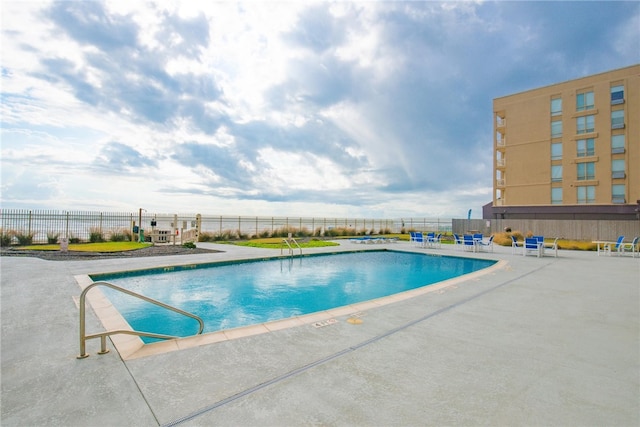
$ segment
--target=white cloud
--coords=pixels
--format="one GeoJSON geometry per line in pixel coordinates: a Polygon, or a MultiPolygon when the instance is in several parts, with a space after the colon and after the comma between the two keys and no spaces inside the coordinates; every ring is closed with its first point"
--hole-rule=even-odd
{"type": "Polygon", "coordinates": [[[154,209],[161,212],[173,210],[245,215],[463,216],[470,207],[479,216],[483,204],[491,200],[492,152],[491,99],[506,94],[639,62],[638,32],[639,6],[631,2],[493,2],[208,2],[165,1],[154,3],[129,1],[71,2],[3,2],[2,27],[2,206],[43,207],[54,209],[154,209]],[[584,45],[595,46],[588,58],[582,56],[584,45]],[[474,167],[464,167],[473,158],[474,167]]]}

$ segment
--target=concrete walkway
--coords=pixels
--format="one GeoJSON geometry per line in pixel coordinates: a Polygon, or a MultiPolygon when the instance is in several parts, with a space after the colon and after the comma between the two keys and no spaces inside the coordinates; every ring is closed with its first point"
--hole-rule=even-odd
{"type": "MultiPolygon", "coordinates": [[[[78,360],[78,309],[75,300],[81,291],[74,277],[83,274],[277,255],[278,251],[211,245],[226,252],[202,255],[64,262],[12,257],[1,257],[1,426],[154,426],[159,425],[212,426],[357,425],[640,426],[640,258],[598,256],[594,252],[560,251],[559,258],[513,255],[510,248],[497,247],[494,253],[473,254],[458,252],[446,245],[441,249],[419,249],[406,242],[386,245],[356,245],[344,242],[340,248],[323,248],[316,251],[389,248],[505,260],[508,265],[483,276],[470,278],[433,292],[364,311],[359,325],[348,322],[349,316],[335,317],[338,322],[322,328],[305,325],[254,336],[124,361],[109,341],[110,354],[97,355],[99,340],[88,341],[89,358],[78,360]]],[[[89,308],[87,331],[101,331],[101,324],[89,308]]]]}

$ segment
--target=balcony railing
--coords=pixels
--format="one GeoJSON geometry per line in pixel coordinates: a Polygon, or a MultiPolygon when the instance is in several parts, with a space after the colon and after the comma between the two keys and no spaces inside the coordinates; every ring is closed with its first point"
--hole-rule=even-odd
{"type": "Polygon", "coordinates": [[[496,185],[499,187],[505,187],[506,183],[504,178],[500,178],[496,180],[496,185]]]}
{"type": "Polygon", "coordinates": [[[496,162],[497,167],[505,167],[505,163],[506,163],[504,158],[499,158],[501,159],[497,159],[496,162]]]}
{"type": "Polygon", "coordinates": [[[499,139],[496,141],[496,145],[499,147],[504,147],[506,144],[506,138],[501,138],[503,139],[499,139]]]}

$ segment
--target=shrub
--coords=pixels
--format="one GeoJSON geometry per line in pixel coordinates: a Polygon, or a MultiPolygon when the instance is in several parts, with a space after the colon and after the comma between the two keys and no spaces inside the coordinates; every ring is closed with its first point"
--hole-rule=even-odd
{"type": "Polygon", "coordinates": [[[113,242],[131,241],[131,232],[128,230],[122,229],[118,229],[118,230],[111,232],[109,240],[113,242]]]}
{"type": "Polygon", "coordinates": [[[291,227],[285,227],[274,230],[272,234],[272,237],[280,237],[287,238],[289,233],[295,234],[295,229],[291,227]]]}
{"type": "Polygon", "coordinates": [[[59,233],[47,233],[47,240],[48,244],[56,244],[58,243],[59,233]]]}
{"type": "Polygon", "coordinates": [[[105,240],[102,231],[98,228],[92,228],[88,231],[90,231],[89,236],[89,241],[92,243],[97,243],[104,242],[105,240]]]}
{"type": "Polygon", "coordinates": [[[516,231],[514,232],[503,232],[495,233],[493,242],[497,245],[504,246],[512,246],[512,241],[511,236],[515,236],[516,240],[521,241],[525,239],[521,231],[516,231]]]}
{"type": "Polygon", "coordinates": [[[213,234],[211,233],[206,232],[203,232],[199,233],[198,241],[201,242],[210,242],[214,240],[213,238],[213,234]]]}
{"type": "Polygon", "coordinates": [[[223,232],[214,235],[214,240],[219,241],[225,241],[234,240],[238,238],[238,237],[234,231],[226,230],[221,231],[223,232]]]}
{"type": "Polygon", "coordinates": [[[329,229],[325,230],[325,236],[331,237],[335,237],[339,235],[339,233],[338,229],[334,228],[329,229]]]}
{"type": "Polygon", "coordinates": [[[198,242],[205,242],[226,241],[233,240],[237,238],[236,233],[228,230],[225,230],[220,233],[203,232],[199,234],[198,242]]]}
{"type": "Polygon", "coordinates": [[[185,242],[182,246],[185,248],[192,249],[196,249],[196,244],[193,242],[185,242]]]}
{"type": "Polygon", "coordinates": [[[4,230],[0,229],[0,246],[4,247],[12,245],[11,244],[11,242],[15,233],[11,231],[7,231],[5,232],[4,230]]]}
{"type": "Polygon", "coordinates": [[[28,246],[32,244],[33,242],[34,233],[25,233],[19,232],[15,234],[15,236],[21,246],[28,246]]]}
{"type": "Polygon", "coordinates": [[[266,238],[270,237],[270,231],[265,229],[266,230],[261,231],[258,235],[259,238],[266,238]]]}
{"type": "Polygon", "coordinates": [[[312,236],[312,234],[308,229],[303,227],[303,228],[297,230],[293,235],[300,238],[308,237],[312,236]]]}
{"type": "Polygon", "coordinates": [[[70,234],[69,237],[69,243],[73,244],[77,244],[80,243],[80,238],[75,236],[72,234],[70,234]]]}

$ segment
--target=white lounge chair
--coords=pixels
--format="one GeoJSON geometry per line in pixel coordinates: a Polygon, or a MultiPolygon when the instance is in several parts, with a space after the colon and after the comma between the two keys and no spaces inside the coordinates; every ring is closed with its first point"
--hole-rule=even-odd
{"type": "Polygon", "coordinates": [[[640,257],[640,247],[638,247],[638,245],[639,237],[635,237],[631,243],[621,243],[619,247],[618,248],[618,252],[619,254],[623,254],[626,252],[630,251],[635,259],[636,256],[636,248],[638,248],[638,253],[640,257]]]}
{"type": "Polygon", "coordinates": [[[517,251],[517,248],[522,247],[524,246],[524,242],[518,242],[515,236],[511,235],[512,243],[512,252],[514,255],[517,251]]]}
{"type": "Polygon", "coordinates": [[[543,248],[544,250],[549,249],[554,250],[554,256],[557,257],[558,255],[558,246],[557,241],[558,243],[558,238],[555,238],[554,242],[552,243],[543,243],[543,248]]]}
{"type": "Polygon", "coordinates": [[[604,246],[604,251],[609,255],[611,255],[613,251],[619,252],[621,244],[622,244],[624,240],[624,236],[620,235],[614,245],[614,243],[606,243],[604,246]]]}
{"type": "Polygon", "coordinates": [[[454,250],[457,250],[458,248],[462,248],[463,244],[463,242],[459,235],[455,234],[453,234],[454,238],[454,250]]]}
{"type": "Polygon", "coordinates": [[[494,235],[491,235],[487,242],[483,241],[485,240],[477,240],[476,243],[477,244],[479,249],[483,251],[485,247],[488,251],[489,247],[492,253],[493,251],[493,241],[494,235]]]}
{"type": "Polygon", "coordinates": [[[441,247],[441,234],[436,235],[434,232],[431,232],[427,234],[426,241],[429,247],[441,247]]]}

